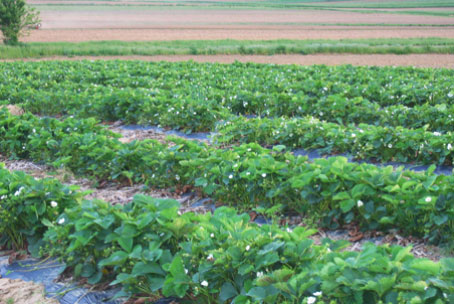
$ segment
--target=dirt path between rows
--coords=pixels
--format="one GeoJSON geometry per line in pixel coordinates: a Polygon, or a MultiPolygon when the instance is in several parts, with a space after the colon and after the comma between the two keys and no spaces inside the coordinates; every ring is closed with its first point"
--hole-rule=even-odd
{"type": "Polygon", "coordinates": [[[7,304],[9,303],[14,304],[57,304],[60,302],[55,299],[46,298],[44,288],[41,284],[19,280],[4,279],[0,278],[0,304],[7,304]]]}
{"type": "MultiPolygon", "coordinates": [[[[346,54],[330,54],[302,55],[292,54],[290,55],[274,55],[270,56],[256,55],[171,55],[149,56],[97,56],[55,57],[20,59],[20,61],[73,60],[116,60],[114,59],[127,60],[160,61],[170,61],[172,62],[193,60],[197,62],[208,62],[231,63],[236,61],[245,62],[282,64],[312,65],[314,64],[337,65],[346,64],[359,65],[382,66],[410,66],[421,67],[444,68],[454,68],[454,55],[450,54],[413,54],[409,55],[377,54],[366,55],[346,54]]],[[[13,60],[3,60],[6,61],[15,61],[13,60]]]]}

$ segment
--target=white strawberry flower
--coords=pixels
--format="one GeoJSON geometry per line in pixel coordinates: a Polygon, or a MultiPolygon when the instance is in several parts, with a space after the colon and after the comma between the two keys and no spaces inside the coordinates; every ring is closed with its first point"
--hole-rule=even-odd
{"type": "Polygon", "coordinates": [[[432,198],[430,197],[426,197],[425,202],[426,202],[428,203],[432,201],[432,198]]]}
{"type": "Polygon", "coordinates": [[[63,223],[64,225],[65,220],[66,219],[62,218],[58,220],[58,224],[62,225],[63,223]]]}
{"type": "Polygon", "coordinates": [[[316,298],[311,296],[312,297],[308,297],[307,300],[307,304],[311,304],[315,303],[317,299],[316,298]]]}
{"type": "Polygon", "coordinates": [[[58,205],[59,204],[55,201],[51,201],[50,204],[52,208],[56,208],[58,205]]]}
{"type": "Polygon", "coordinates": [[[257,278],[258,278],[262,277],[264,274],[262,271],[261,272],[257,272],[257,276],[256,274],[257,278]]]}
{"type": "Polygon", "coordinates": [[[263,173],[262,176],[264,178],[267,176],[266,173],[263,173]]]}
{"type": "Polygon", "coordinates": [[[233,175],[231,173],[229,176],[229,179],[233,179],[233,175]]]}
{"type": "Polygon", "coordinates": [[[313,296],[318,297],[322,295],[322,292],[320,291],[316,291],[318,292],[314,292],[313,295],[313,296]]]}
{"type": "Polygon", "coordinates": [[[358,200],[357,203],[358,208],[362,207],[364,205],[362,201],[360,200],[358,200]]]}
{"type": "Polygon", "coordinates": [[[447,144],[447,148],[448,150],[452,150],[452,146],[449,142],[449,144],[447,144]]]}
{"type": "Polygon", "coordinates": [[[247,251],[251,250],[250,249],[250,245],[247,245],[245,249],[247,251]]]}
{"type": "Polygon", "coordinates": [[[208,287],[209,283],[208,285],[208,282],[205,280],[201,282],[201,285],[205,287],[208,287]]]}

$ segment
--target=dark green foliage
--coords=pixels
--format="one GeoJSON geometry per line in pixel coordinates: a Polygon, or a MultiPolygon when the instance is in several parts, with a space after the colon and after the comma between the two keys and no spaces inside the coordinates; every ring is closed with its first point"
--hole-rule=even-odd
{"type": "Polygon", "coordinates": [[[14,45],[19,43],[20,36],[27,32],[28,27],[32,26],[39,23],[39,13],[35,9],[30,7],[26,4],[25,0],[0,0],[0,28],[3,34],[3,40],[5,44],[14,45]]]}

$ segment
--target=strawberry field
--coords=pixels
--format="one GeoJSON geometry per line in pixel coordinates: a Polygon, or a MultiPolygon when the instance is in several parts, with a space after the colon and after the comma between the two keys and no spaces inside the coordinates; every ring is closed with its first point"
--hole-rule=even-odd
{"type": "Polygon", "coordinates": [[[366,244],[358,251],[350,251],[348,242],[325,239],[319,244],[310,238],[319,229],[341,229],[352,225],[363,231],[394,231],[449,250],[454,244],[454,175],[436,173],[440,166],[451,171],[454,161],[454,81],[454,70],[385,67],[319,66],[304,67],[250,64],[150,63],[127,61],[29,62],[0,63],[0,105],[14,105],[26,111],[23,115],[13,115],[4,107],[0,109],[0,154],[10,159],[28,160],[57,169],[65,169],[96,184],[140,185],[152,189],[190,189],[217,202],[215,213],[181,212],[178,201],[138,195],[127,205],[115,205],[99,200],[85,200],[85,193],[54,178],[36,179],[24,173],[0,169],[0,246],[5,249],[27,249],[35,257],[57,257],[65,263],[68,273],[91,284],[109,283],[121,287],[118,297],[155,299],[173,297],[185,303],[454,303],[454,259],[448,254],[438,261],[412,256],[410,247],[366,244]],[[202,132],[211,134],[209,143],[173,136],[164,141],[148,139],[125,142],[106,126],[119,120],[125,125],[157,126],[189,133],[202,132]],[[268,224],[257,224],[249,214],[252,209],[276,220],[268,224]],[[297,225],[282,224],[284,219],[294,215],[302,216],[304,220],[297,225]],[[316,158],[300,155],[299,149],[317,152],[325,157],[316,158]],[[403,167],[427,165],[427,170],[413,171],[403,167]],[[403,166],[387,166],[389,162],[403,166]]]}

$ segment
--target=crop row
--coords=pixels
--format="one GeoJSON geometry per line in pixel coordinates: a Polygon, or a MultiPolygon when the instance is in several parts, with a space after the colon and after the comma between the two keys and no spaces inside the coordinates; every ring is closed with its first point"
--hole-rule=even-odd
{"type": "MultiPolygon", "coordinates": [[[[0,115],[0,152],[14,157],[27,158],[59,166],[65,166],[77,173],[97,178],[146,184],[153,187],[165,187],[177,185],[194,185],[204,193],[225,204],[233,204],[242,210],[259,206],[267,208],[282,205],[286,212],[296,212],[320,220],[320,225],[335,228],[346,223],[356,223],[365,229],[383,229],[398,228],[404,233],[427,238],[431,242],[444,243],[452,241],[454,218],[453,176],[434,175],[432,168],[424,173],[398,170],[394,171],[392,167],[381,168],[373,165],[350,163],[343,157],[320,159],[310,162],[304,157],[280,152],[279,146],[272,150],[265,149],[254,143],[220,150],[203,144],[176,138],[170,139],[173,145],[162,144],[153,140],[137,141],[125,144],[96,127],[94,132],[74,130],[75,118],[61,121],[54,119],[41,119],[29,114],[19,117],[10,115],[4,109],[0,115]]],[[[78,120],[78,124],[84,124],[86,120],[78,120]]]]}
{"type": "MultiPolygon", "coordinates": [[[[1,63],[3,80],[2,87],[11,83],[18,85],[15,90],[40,89],[51,89],[63,83],[90,84],[121,88],[141,88],[168,91],[185,89],[197,94],[201,100],[205,98],[211,99],[216,92],[223,92],[226,99],[235,95],[255,96],[265,100],[275,94],[287,96],[298,95],[307,95],[311,102],[335,94],[341,94],[347,98],[361,97],[384,106],[399,104],[410,106],[427,103],[434,104],[452,104],[454,99],[448,95],[454,90],[452,82],[453,72],[447,69],[425,69],[406,67],[364,67],[342,66],[337,67],[317,66],[302,67],[295,65],[269,65],[246,63],[236,63],[231,65],[188,62],[183,63],[124,61],[95,61],[69,62],[23,62],[1,63]]],[[[245,102],[252,101],[244,98],[245,102]]],[[[2,88],[2,94],[6,94],[2,88]]]]}
{"type": "Polygon", "coordinates": [[[94,117],[107,121],[122,120],[129,123],[137,123],[157,125],[192,131],[205,131],[213,129],[217,121],[240,115],[255,115],[265,117],[276,117],[283,116],[296,117],[310,115],[327,121],[341,124],[358,123],[386,126],[401,126],[409,128],[424,128],[442,133],[454,129],[454,105],[418,105],[411,108],[404,105],[394,105],[383,108],[376,104],[360,97],[352,99],[337,95],[328,96],[313,102],[309,102],[307,96],[294,96],[290,99],[278,97],[273,102],[246,102],[237,96],[229,100],[224,98],[222,92],[218,93],[214,99],[201,99],[193,94],[186,88],[181,91],[164,92],[160,91],[152,92],[146,89],[100,87],[89,85],[81,88],[79,83],[71,87],[59,87],[49,91],[38,89],[19,90],[14,98],[8,97],[9,101],[20,105],[31,112],[46,115],[75,115],[79,117],[94,117]]]}
{"type": "Polygon", "coordinates": [[[451,82],[452,72],[447,70],[396,68],[326,67],[321,66],[309,67],[242,64],[228,65],[188,63],[91,62],[75,63],[65,63],[58,67],[50,63],[7,63],[9,69],[4,72],[4,80],[0,82],[0,99],[5,103],[22,104],[27,110],[46,115],[67,114],[82,117],[96,117],[102,120],[123,120],[131,123],[158,124],[166,127],[179,128],[191,131],[205,131],[213,129],[215,122],[233,115],[254,115],[271,117],[311,115],[327,121],[345,124],[352,123],[364,123],[386,126],[401,126],[409,128],[420,128],[425,126],[429,131],[445,132],[454,129],[454,119],[451,114],[454,106],[454,89],[451,82]]]}
{"type": "Polygon", "coordinates": [[[218,124],[214,141],[219,144],[240,143],[258,143],[264,145],[284,145],[292,149],[302,148],[307,149],[320,149],[321,153],[330,154],[349,153],[358,159],[370,159],[381,162],[391,161],[408,162],[415,162],[427,164],[444,164],[453,165],[454,159],[454,135],[450,132],[443,134],[436,132],[429,132],[423,129],[407,129],[402,127],[390,128],[365,124],[344,126],[338,124],[321,121],[312,117],[296,118],[277,118],[273,119],[263,118],[250,118],[238,117],[238,118],[218,124]]]}
{"type": "Polygon", "coordinates": [[[424,258],[418,259],[409,253],[410,247],[365,245],[361,252],[342,251],[349,244],[341,241],[324,240],[323,245],[315,245],[309,237],[315,231],[300,227],[294,229],[251,223],[248,214],[237,215],[235,210],[220,207],[214,214],[199,215],[191,213],[180,214],[178,202],[137,195],[129,205],[114,206],[102,201],[80,201],[83,195],[51,179],[36,180],[20,172],[13,172],[0,168],[0,240],[11,247],[16,245],[18,236],[29,241],[34,253],[43,256],[57,256],[65,262],[67,269],[77,277],[87,278],[89,283],[110,282],[123,288],[116,296],[172,296],[200,303],[226,302],[245,303],[348,303],[356,302],[373,303],[448,303],[454,300],[454,259],[448,257],[437,263],[424,258]]]}

